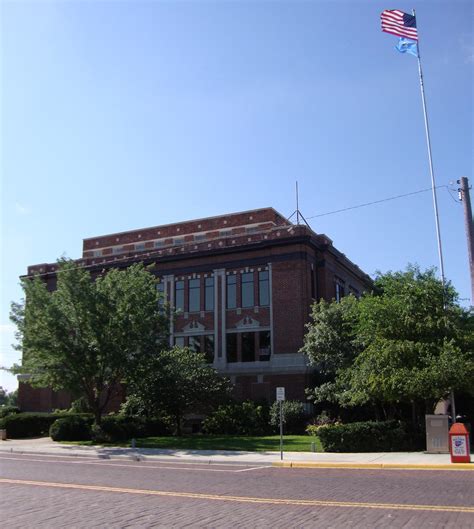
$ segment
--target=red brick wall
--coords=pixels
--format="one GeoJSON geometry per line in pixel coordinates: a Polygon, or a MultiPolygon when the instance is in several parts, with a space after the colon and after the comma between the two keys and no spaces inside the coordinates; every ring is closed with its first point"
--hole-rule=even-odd
{"type": "MultiPolygon", "coordinates": [[[[296,353],[302,347],[305,328],[309,315],[313,292],[317,299],[324,298],[329,300],[335,296],[335,278],[345,281],[347,291],[350,285],[361,292],[371,284],[368,277],[333,247],[330,240],[313,232],[304,226],[293,226],[289,230],[287,221],[272,209],[268,209],[183,223],[84,240],[84,249],[91,250],[106,245],[123,245],[133,242],[145,242],[146,237],[186,237],[190,232],[203,231],[214,232],[219,238],[219,230],[231,228],[234,232],[232,236],[197,244],[193,243],[152,253],[148,258],[146,252],[127,260],[121,258],[101,264],[98,259],[92,269],[98,274],[108,267],[127,266],[133,262],[144,260],[147,264],[154,263],[154,273],[160,277],[166,274],[173,274],[176,278],[184,277],[187,289],[188,277],[198,273],[201,277],[201,306],[204,299],[204,274],[211,275],[216,268],[237,272],[238,306],[240,301],[240,270],[247,268],[254,270],[255,303],[258,304],[258,267],[263,269],[271,262],[272,274],[273,329],[273,355],[296,353]],[[268,232],[247,235],[241,224],[260,223],[268,228],[268,232]],[[312,288],[313,276],[317,276],[316,287],[312,288]]],[[[306,374],[294,374],[282,375],[266,374],[262,365],[263,382],[258,382],[257,375],[241,375],[236,382],[236,395],[240,398],[268,398],[273,401],[275,387],[284,385],[287,389],[287,398],[304,400],[304,390],[309,383],[306,374]]],[[[35,410],[57,407],[67,407],[63,396],[54,397],[50,390],[34,390],[25,385],[20,392],[20,403],[23,408],[35,410]]],[[[259,321],[261,327],[270,327],[270,311],[268,307],[259,307],[256,313],[253,307],[238,310],[226,310],[226,329],[235,329],[236,324],[247,315],[259,321]]],[[[214,329],[214,312],[198,313],[177,316],[175,323],[175,332],[179,332],[191,321],[199,321],[211,333],[214,329]]],[[[56,283],[55,274],[56,264],[42,264],[30,267],[29,272],[48,272],[46,279],[49,289],[54,290],[56,283]]],[[[214,285],[218,290],[218,345],[220,351],[225,337],[221,336],[221,280],[214,285]]],[[[94,263],[93,259],[77,260],[78,265],[94,263]]],[[[117,259],[113,256],[106,259],[117,259]]]]}
{"type": "Polygon", "coordinates": [[[297,352],[303,343],[304,325],[307,321],[309,316],[311,299],[311,276],[310,263],[302,260],[277,263],[272,266],[273,315],[274,331],[274,342],[275,354],[297,352]]]}
{"type": "Polygon", "coordinates": [[[54,391],[49,388],[34,388],[28,384],[20,381],[19,388],[19,397],[18,395],[21,411],[42,412],[49,412],[55,409],[66,409],[70,407],[71,403],[70,395],[65,391],[54,391]]]}
{"type": "Polygon", "coordinates": [[[246,212],[196,220],[180,223],[141,229],[128,232],[123,232],[96,237],[84,240],[83,247],[84,251],[99,249],[108,246],[123,245],[132,243],[143,242],[147,240],[185,236],[187,234],[202,232],[208,233],[211,238],[213,233],[218,236],[219,230],[231,229],[236,231],[231,233],[238,233],[239,226],[251,224],[261,224],[261,229],[268,229],[275,225],[290,224],[281,215],[271,208],[265,208],[263,209],[250,211],[246,212]]]}

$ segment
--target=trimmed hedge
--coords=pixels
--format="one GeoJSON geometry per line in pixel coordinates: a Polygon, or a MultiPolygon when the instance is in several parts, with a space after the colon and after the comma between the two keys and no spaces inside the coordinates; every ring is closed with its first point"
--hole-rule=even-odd
{"type": "MultiPolygon", "coordinates": [[[[66,412],[60,413],[45,413],[23,412],[8,415],[0,419],[0,429],[6,429],[8,438],[12,439],[40,437],[51,435],[54,440],[91,440],[91,427],[93,419],[91,414],[66,412]],[[53,424],[60,422],[52,428],[53,424]]],[[[128,417],[120,415],[103,416],[100,432],[105,442],[121,441],[140,437],[169,435],[170,431],[166,423],[159,419],[147,419],[140,417],[128,417]]]]}
{"type": "Polygon", "coordinates": [[[147,437],[146,420],[138,417],[114,416],[107,416],[102,419],[102,422],[100,428],[93,431],[94,437],[97,437],[97,440],[108,441],[124,441],[133,438],[147,437]]]}
{"type": "Polygon", "coordinates": [[[423,444],[423,438],[422,434],[415,434],[410,432],[405,425],[396,421],[374,422],[369,421],[344,424],[328,425],[320,426],[312,430],[319,438],[325,452],[365,452],[414,450],[422,448],[423,444]]]}
{"type": "Polygon", "coordinates": [[[93,421],[92,417],[85,417],[77,414],[57,419],[52,425],[49,431],[54,441],[72,441],[93,440],[97,442],[113,442],[126,441],[132,438],[138,438],[150,436],[155,436],[168,435],[170,432],[165,423],[158,419],[146,419],[142,417],[132,417],[119,415],[103,416],[101,426],[93,425],[93,421]]]}
{"type": "Polygon", "coordinates": [[[76,415],[59,418],[54,421],[49,430],[50,437],[55,441],[74,441],[91,440],[91,429],[92,417],[88,418],[76,415]]]}
{"type": "Polygon", "coordinates": [[[218,409],[206,417],[202,425],[203,432],[207,434],[224,435],[262,435],[269,432],[268,417],[268,408],[249,401],[236,404],[221,405],[218,409]]]}
{"type": "Polygon", "coordinates": [[[73,414],[64,413],[43,413],[23,412],[3,417],[5,418],[0,419],[0,429],[7,429],[7,437],[11,439],[39,437],[48,436],[51,425],[59,418],[73,416],[73,414]]]}
{"type": "Polygon", "coordinates": [[[159,419],[147,419],[143,417],[134,417],[119,415],[114,415],[110,416],[104,416],[100,429],[106,440],[115,441],[122,441],[134,438],[141,438],[151,436],[169,435],[170,431],[165,423],[159,419]]]}

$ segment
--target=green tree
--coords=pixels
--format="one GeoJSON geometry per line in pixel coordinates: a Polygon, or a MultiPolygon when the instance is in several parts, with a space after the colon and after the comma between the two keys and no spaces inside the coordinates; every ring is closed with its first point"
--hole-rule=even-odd
{"type": "Polygon", "coordinates": [[[6,405],[7,403],[7,392],[1,385],[0,387],[0,405],[6,405]]]}
{"type": "MultiPolygon", "coordinates": [[[[473,314],[459,306],[457,294],[449,283],[444,289],[432,268],[423,272],[417,267],[411,266],[404,272],[381,274],[375,280],[374,291],[365,295],[358,301],[352,300],[350,310],[345,310],[343,302],[337,310],[330,305],[313,309],[313,321],[310,325],[303,349],[313,364],[318,365],[325,356],[331,357],[332,346],[334,382],[331,388],[339,403],[346,406],[365,404],[382,404],[386,410],[403,404],[424,405],[426,411],[431,412],[439,399],[445,397],[451,390],[474,392],[474,352],[473,314]],[[332,310],[341,315],[340,320],[332,321],[327,316],[332,310]],[[321,311],[325,313],[325,318],[320,316],[321,311]]],[[[321,398],[326,388],[316,388],[315,398],[321,398]]]]}
{"type": "Polygon", "coordinates": [[[124,270],[113,269],[93,279],[88,271],[69,260],[61,260],[58,265],[56,290],[49,292],[45,283],[39,277],[22,279],[22,284],[26,301],[12,305],[11,319],[17,326],[18,349],[22,351],[22,365],[14,367],[16,372],[29,375],[29,383],[36,387],[50,387],[56,390],[65,389],[77,397],[85,396],[89,409],[93,412],[96,424],[100,424],[102,415],[113,394],[118,390],[121,383],[127,382],[137,365],[154,356],[163,346],[166,336],[167,322],[160,308],[155,277],[139,263],[124,270]]]}
{"type": "Polygon", "coordinates": [[[231,387],[229,381],[218,374],[216,370],[206,363],[205,355],[185,348],[176,347],[170,350],[165,350],[140,367],[135,373],[135,377],[129,389],[129,396],[137,407],[141,407],[149,415],[168,415],[174,419],[177,434],[182,435],[182,421],[185,414],[191,411],[208,411],[217,405],[227,400],[230,394],[231,387]]]}
{"type": "Polygon", "coordinates": [[[343,297],[340,303],[321,300],[313,304],[310,323],[306,324],[307,330],[301,351],[307,355],[312,366],[316,367],[320,381],[317,387],[308,391],[311,399],[317,403],[324,402],[339,403],[341,399],[341,393],[344,389],[337,375],[350,367],[361,350],[356,331],[358,316],[358,300],[353,296],[343,297]]]}
{"type": "Polygon", "coordinates": [[[10,392],[7,392],[6,397],[5,405],[12,406],[17,406],[18,402],[18,389],[15,390],[10,392]]]}

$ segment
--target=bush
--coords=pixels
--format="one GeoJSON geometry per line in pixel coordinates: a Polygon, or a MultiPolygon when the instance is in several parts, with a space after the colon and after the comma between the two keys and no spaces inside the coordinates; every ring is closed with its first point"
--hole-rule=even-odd
{"type": "Polygon", "coordinates": [[[308,435],[313,436],[317,436],[318,429],[322,426],[336,425],[341,424],[339,419],[331,418],[327,412],[328,411],[322,411],[313,421],[312,423],[307,426],[305,430],[308,435]]]}
{"type": "Polygon", "coordinates": [[[397,421],[375,422],[368,421],[345,424],[325,425],[317,426],[311,429],[312,435],[318,435],[325,452],[358,452],[399,451],[420,449],[423,445],[423,436],[409,431],[405,425],[397,421]]]}
{"type": "Polygon", "coordinates": [[[35,437],[48,436],[51,425],[59,418],[73,416],[70,414],[36,413],[30,412],[24,412],[22,413],[12,414],[0,419],[0,429],[7,429],[7,437],[12,439],[19,438],[30,438],[35,437]]]}
{"type": "MultiPolygon", "coordinates": [[[[307,415],[305,412],[303,403],[296,401],[287,400],[289,401],[283,401],[282,408],[284,434],[300,434],[304,432],[307,415]]],[[[279,431],[280,421],[280,403],[275,400],[270,409],[270,424],[275,431],[279,431]]]]}
{"type": "Polygon", "coordinates": [[[119,414],[127,416],[147,416],[147,411],[146,406],[141,398],[135,395],[128,395],[125,401],[120,405],[119,414]]]}
{"type": "Polygon", "coordinates": [[[88,418],[76,415],[56,419],[49,429],[49,436],[55,441],[74,441],[91,440],[91,429],[92,417],[88,418]]]}
{"type": "Polygon", "coordinates": [[[121,415],[111,415],[103,418],[100,426],[95,426],[92,431],[92,438],[98,442],[106,442],[125,441],[134,438],[141,438],[149,436],[169,435],[170,431],[167,424],[162,419],[147,419],[143,417],[137,417],[121,415]]]}
{"type": "Polygon", "coordinates": [[[208,416],[203,422],[202,429],[204,433],[219,435],[262,435],[268,432],[268,410],[265,406],[257,404],[253,402],[242,402],[244,403],[222,405],[215,411],[208,416]]]}
{"type": "Polygon", "coordinates": [[[319,428],[322,426],[315,424],[309,424],[306,428],[305,430],[308,435],[311,436],[317,436],[318,434],[319,428]]]}
{"type": "Polygon", "coordinates": [[[68,411],[71,413],[91,413],[91,411],[86,398],[84,397],[80,397],[72,402],[70,407],[68,411]]]}
{"type": "Polygon", "coordinates": [[[6,417],[6,416],[19,413],[20,409],[16,406],[7,405],[3,405],[1,406],[0,407],[0,418],[6,417]]]}
{"type": "Polygon", "coordinates": [[[133,438],[147,437],[146,421],[144,418],[136,417],[127,417],[119,415],[114,416],[110,416],[104,417],[101,426],[104,433],[113,441],[121,441],[133,438]]]}

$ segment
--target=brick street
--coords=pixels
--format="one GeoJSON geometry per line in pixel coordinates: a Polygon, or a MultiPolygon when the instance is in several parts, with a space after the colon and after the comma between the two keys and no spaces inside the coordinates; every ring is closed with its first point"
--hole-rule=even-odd
{"type": "Polygon", "coordinates": [[[288,469],[259,466],[184,463],[152,461],[103,460],[67,457],[2,454],[0,458],[0,506],[4,527],[12,528],[39,527],[43,528],[128,527],[342,527],[399,527],[410,528],[441,527],[474,528],[474,473],[468,472],[401,470],[288,469]]]}

